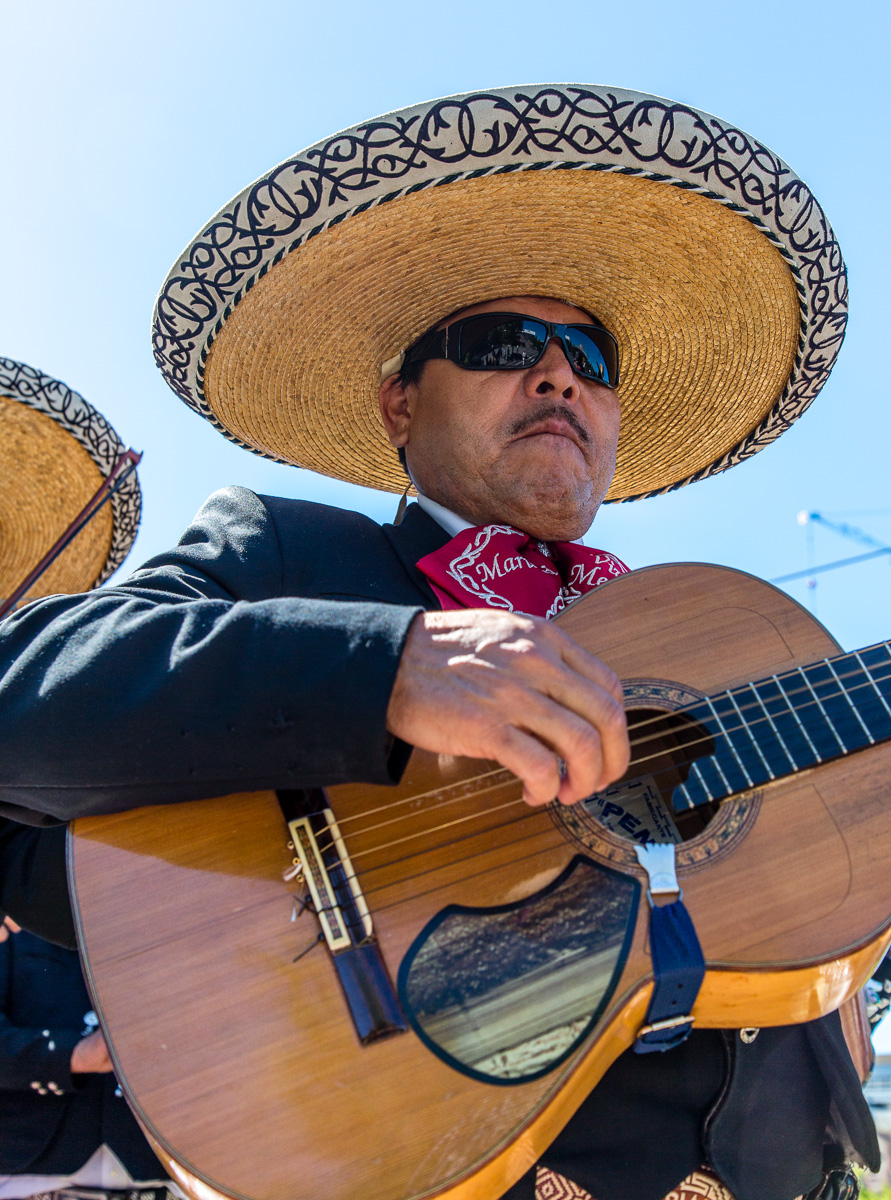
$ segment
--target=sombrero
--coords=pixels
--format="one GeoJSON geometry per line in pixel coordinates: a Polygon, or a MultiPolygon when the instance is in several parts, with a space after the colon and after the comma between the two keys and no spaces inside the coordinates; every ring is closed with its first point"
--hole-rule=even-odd
{"type": "Polygon", "coordinates": [[[623,427],[611,501],[656,494],[730,468],[774,440],[807,408],[826,380],[844,335],[847,279],[838,244],[812,192],[781,159],[752,137],[706,113],[650,95],[599,86],[554,85],[498,89],[437,100],[371,120],[319,143],[271,170],[222,209],[178,258],[158,297],[153,328],[155,358],[169,384],[183,400],[238,444],[269,458],[372,487],[401,492],[405,478],[381,428],[376,401],[381,371],[433,323],[464,305],[501,296],[536,294],[564,299],[592,313],[619,338],[623,427]]]}
{"type": "MultiPolygon", "coordinates": [[[[41,559],[97,491],[126,447],[107,420],[76,391],[24,363],[0,357],[0,600],[10,595],[41,559]]],[[[26,597],[85,591],[101,584],[124,560],[137,533],[141,506],[140,487],[134,471],[39,579],[26,597]]]]}

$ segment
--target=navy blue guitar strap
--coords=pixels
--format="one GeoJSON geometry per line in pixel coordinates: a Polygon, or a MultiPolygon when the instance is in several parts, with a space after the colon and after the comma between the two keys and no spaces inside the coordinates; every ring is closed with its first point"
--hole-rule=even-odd
{"type": "Polygon", "coordinates": [[[633,1047],[637,1054],[669,1050],[686,1040],[692,1030],[693,1020],[691,1011],[705,975],[705,961],[692,920],[684,904],[675,869],[675,848],[673,844],[654,843],[635,847],[638,859],[647,872],[649,883],[648,897],[650,904],[650,943],[654,975],[654,986],[644,1025],[633,1047]],[[654,898],[672,894],[678,896],[674,902],[658,907],[654,898]]]}

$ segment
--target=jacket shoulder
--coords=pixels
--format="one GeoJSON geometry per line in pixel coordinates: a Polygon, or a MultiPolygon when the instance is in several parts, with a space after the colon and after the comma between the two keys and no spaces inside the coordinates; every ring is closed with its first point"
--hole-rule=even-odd
{"type": "MultiPolygon", "coordinates": [[[[381,527],[371,518],[359,512],[317,502],[291,498],[247,493],[262,505],[277,525],[307,537],[314,537],[330,532],[342,537],[381,537],[381,527]]],[[[246,488],[227,488],[215,494],[211,500],[221,497],[224,502],[231,497],[244,504],[246,488]]]]}
{"type": "MultiPolygon", "coordinates": [[[[361,513],[314,502],[262,495],[261,499],[275,527],[280,546],[283,568],[283,593],[318,597],[340,595],[377,596],[384,581],[396,571],[401,572],[390,545],[381,528],[373,519],[361,513]]],[[[402,596],[392,595],[392,601],[402,600],[402,596]]]]}

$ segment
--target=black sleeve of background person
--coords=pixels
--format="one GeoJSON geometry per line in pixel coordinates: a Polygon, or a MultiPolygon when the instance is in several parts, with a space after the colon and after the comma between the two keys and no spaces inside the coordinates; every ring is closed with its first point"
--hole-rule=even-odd
{"type": "Polygon", "coordinates": [[[58,825],[53,828],[41,829],[0,818],[0,917],[6,913],[25,929],[46,940],[70,949],[77,947],[67,885],[65,854],[66,826],[58,825]]]}
{"type": "MultiPolygon", "coordinates": [[[[35,602],[0,623],[0,794],[4,802],[63,819],[265,788],[315,787],[346,782],[392,783],[401,776],[409,751],[386,734],[386,712],[405,636],[422,605],[313,598],[312,587],[304,589],[301,562],[284,563],[276,524],[262,500],[246,489],[228,488],[208,500],[174,550],[151,560],[125,583],[80,596],[58,596],[35,602]]],[[[363,562],[372,562],[384,538],[370,519],[321,506],[291,502],[288,533],[289,557],[303,554],[309,576],[315,560],[337,559],[338,522],[366,543],[363,562]]]]}

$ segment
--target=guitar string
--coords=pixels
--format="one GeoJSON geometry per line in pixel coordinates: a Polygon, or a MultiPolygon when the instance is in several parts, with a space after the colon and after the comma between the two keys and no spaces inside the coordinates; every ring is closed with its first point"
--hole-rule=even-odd
{"type": "MultiPolygon", "coordinates": [[[[517,777],[508,772],[506,768],[499,768],[478,776],[456,781],[456,783],[440,789],[436,789],[396,802],[400,805],[426,797],[436,796],[457,787],[463,788],[461,794],[442,800],[439,804],[427,806],[420,812],[401,814],[350,832],[364,836],[381,828],[414,818],[423,818],[443,807],[465,800],[475,799],[478,794],[517,782],[517,777]],[[509,777],[498,782],[492,781],[486,788],[472,790],[471,785],[504,773],[509,777]]],[[[731,754],[736,755],[729,734],[750,730],[759,724],[764,724],[772,720],[768,714],[755,720],[748,721],[732,726],[725,725],[723,730],[701,737],[683,741],[677,746],[673,748],[674,752],[686,752],[698,745],[713,743],[718,747],[729,746],[731,754]]],[[[357,852],[356,857],[360,857],[401,843],[412,838],[433,833],[470,818],[461,818],[456,821],[450,821],[369,849],[357,852]]],[[[670,752],[663,747],[651,754],[638,758],[632,757],[628,770],[641,766],[670,752]]],[[[631,742],[632,747],[646,746],[664,735],[679,732],[666,727],[660,734],[631,742]]],[[[387,805],[351,817],[337,818],[338,828],[355,820],[386,809],[387,805]]],[[[678,770],[704,760],[701,755],[674,762],[673,766],[664,770],[678,770]]],[[[320,850],[328,849],[335,844],[331,841],[319,841],[320,850]]],[[[865,680],[863,683],[849,689],[848,694],[860,688],[873,686],[865,680]]],[[[659,715],[661,720],[666,721],[677,713],[667,713],[659,715]]],[[[891,672],[880,678],[878,682],[886,682],[891,677],[891,672]]],[[[759,704],[754,704],[749,707],[756,710],[763,707],[759,704]]],[[[704,758],[717,758],[717,747],[715,753],[704,758]]],[[[790,704],[789,709],[794,713],[798,710],[790,704]]],[[[807,689],[802,687],[799,694],[805,694],[807,689]]],[[[808,705],[812,705],[816,702],[811,699],[808,705]]],[[[497,808],[483,811],[497,811],[497,808]]],[[[747,710],[741,708],[741,713],[747,710]]],[[[526,803],[521,800],[516,803],[526,803]]]]}
{"type": "MultiPolygon", "coordinates": [[[[467,833],[462,836],[411,851],[401,858],[365,867],[362,874],[363,881],[378,871],[391,868],[405,862],[439,852],[458,844],[501,831],[513,825],[520,825],[535,818],[548,817],[549,825],[551,820],[548,815],[551,805],[535,807],[526,806],[526,811],[519,816],[467,833]]],[[[416,879],[443,870],[441,863],[416,872],[372,887],[362,887],[363,893],[366,897],[380,892],[402,887],[416,879]]],[[[485,845],[475,852],[447,865],[451,867],[491,853],[502,851],[509,846],[538,837],[542,837],[548,832],[558,832],[554,826],[550,824],[550,828],[535,831],[525,837],[495,846],[485,845]]],[[[471,875],[439,884],[425,892],[394,900],[391,903],[377,907],[376,911],[381,911],[442,889],[445,885],[451,888],[459,886],[475,875],[471,875]]],[[[368,853],[378,852],[412,840],[426,833],[434,833],[447,826],[439,826],[374,848],[369,851],[362,851],[350,855],[351,861],[368,853]]],[[[496,808],[486,808],[457,822],[450,822],[449,826],[484,817],[493,812],[526,804],[521,797],[496,808]]],[[[537,850],[499,865],[504,866],[555,850],[554,845],[546,845],[537,850]]],[[[654,779],[665,773],[676,773],[688,763],[674,763],[653,774],[654,779]]],[[[726,801],[751,789],[744,789],[719,798],[715,803],[726,801]]]]}
{"type": "MultiPolygon", "coordinates": [[[[457,866],[471,860],[533,838],[542,836],[543,831],[537,830],[534,832],[501,844],[496,847],[488,845],[461,858],[448,866],[457,866]]],[[[367,896],[382,891],[386,891],[395,886],[401,886],[417,878],[440,871],[443,867],[434,865],[417,871],[412,875],[405,876],[367,889],[363,888],[363,893],[367,896]]],[[[548,813],[545,808],[529,811],[484,831],[489,832],[507,830],[516,825],[524,825],[531,816],[545,817],[548,813]]],[[[367,868],[363,874],[363,878],[390,866],[395,866],[424,856],[427,851],[411,851],[399,859],[393,860],[389,863],[367,868]]],[[[470,841],[480,836],[480,832],[470,832],[445,844],[446,847],[470,841]]],[[[548,817],[548,832],[559,832],[548,817]]]]}
{"type": "MultiPolygon", "coordinates": [[[[501,821],[483,830],[476,830],[432,847],[427,846],[388,863],[375,866],[370,866],[362,873],[366,876],[386,867],[391,867],[414,858],[423,857],[431,853],[445,849],[464,841],[470,841],[481,836],[499,831],[512,825],[524,823],[535,817],[541,817],[547,812],[547,808],[543,807],[532,808],[527,806],[527,811],[521,815],[509,821],[501,821]]],[[[724,728],[715,735],[684,743],[675,749],[675,754],[679,750],[688,750],[693,746],[704,742],[727,743],[733,752],[733,744],[727,734],[745,729],[752,725],[769,720],[769,714],[753,722],[744,721],[731,729],[724,728]]],[[[525,803],[521,797],[505,804],[484,809],[479,813],[437,826],[432,829],[422,831],[426,834],[431,834],[446,828],[452,828],[457,824],[462,824],[477,817],[481,817],[512,807],[516,807],[525,803]]],[[[874,670],[865,672],[866,678],[860,683],[851,688],[840,691],[838,696],[830,697],[835,700],[845,695],[845,691],[850,692],[864,687],[868,688],[872,687],[877,693],[877,698],[882,698],[882,693],[877,685],[886,683],[891,677],[891,673],[877,674],[874,670]]],[[[391,880],[386,883],[373,888],[363,889],[365,894],[369,895],[396,887],[403,887],[408,883],[427,874],[430,874],[442,869],[442,867],[433,866],[398,880],[391,880]]],[[[673,761],[671,765],[653,773],[653,778],[668,772],[678,773],[684,766],[692,764],[699,760],[695,758],[680,762],[673,761]]],[[[374,847],[372,851],[361,852],[351,857],[361,857],[363,853],[379,852],[393,846],[413,840],[422,834],[414,834],[380,846],[374,847]]],[[[473,798],[485,791],[493,789],[511,782],[519,782],[515,777],[511,777],[500,784],[491,783],[488,788],[466,794],[465,796],[454,798],[446,803],[454,802],[454,799],[473,798]]],[[[503,851],[507,846],[515,845],[533,838],[543,836],[545,831],[538,830],[533,833],[506,843],[502,843],[496,848],[503,851]]],[[[494,851],[491,846],[485,846],[478,851],[467,855],[460,860],[461,864],[494,851]]],[[[660,721],[664,722],[675,713],[660,713],[644,722],[640,722],[636,728],[640,728],[647,724],[652,724],[660,721]]],[[[510,861],[521,861],[545,853],[554,847],[545,846],[540,849],[510,861]]],[[[792,696],[806,694],[810,690],[805,676],[805,686],[790,692],[786,692],[787,699],[792,696]]],[[[847,674],[838,676],[840,681],[864,673],[863,667],[858,667],[858,669],[847,674]]],[[[458,880],[451,880],[449,886],[455,887],[467,882],[477,876],[471,875],[458,880]]],[[[658,754],[636,760],[634,764],[638,766],[654,757],[660,757],[669,751],[662,750],[658,754]]],[[[759,699],[758,702],[740,709],[740,714],[748,710],[764,708],[759,699]]],[[[415,893],[414,898],[441,890],[443,884],[439,884],[425,892],[421,893],[415,893]]],[[[476,778],[481,780],[501,773],[505,769],[499,768],[476,778]]],[[[406,902],[404,898],[379,907],[378,911],[406,902]]],[[[421,794],[423,796],[433,796],[449,789],[434,789],[427,793],[421,794]]],[[[788,678],[799,673],[796,669],[783,674],[780,679],[788,678]]],[[[719,800],[731,799],[733,795],[737,795],[741,792],[732,792],[725,796],[719,797],[719,800]]],[[[653,738],[646,738],[637,740],[637,745],[644,745],[653,738]]],[[[458,781],[458,786],[472,784],[475,780],[458,781]]],[[[705,701],[698,701],[694,707],[689,705],[690,709],[701,708],[705,701]]],[[[787,704],[787,708],[794,714],[797,710],[795,705],[787,704]]],[[[808,706],[812,707],[817,702],[812,697],[808,702],[808,706]]],[[[824,712],[830,728],[834,731],[834,727],[824,712]]],[[[834,760],[840,759],[844,754],[833,755],[834,760]]],[[[373,826],[357,832],[366,833],[373,826]]],[[[417,800],[422,796],[417,796],[409,799],[417,800]]],[[[717,754],[708,757],[717,758],[717,754]]],[[[359,815],[368,816],[368,812],[359,815]]],[[[793,762],[791,755],[786,755],[793,762]]],[[[742,792],[749,790],[744,788],[742,792]]],[[[476,874],[484,874],[484,871],[476,874]]],[[[885,647],[885,643],[880,644],[885,647]]],[[[841,749],[841,739],[839,739],[841,749]]],[[[426,812],[430,811],[429,807],[426,812]]]]}
{"type": "MultiPolygon", "coordinates": [[[[351,858],[361,858],[371,854],[378,853],[424,836],[432,835],[447,828],[452,828],[456,825],[483,818],[490,812],[496,812],[508,807],[517,806],[526,802],[521,797],[503,805],[483,809],[469,815],[413,832],[387,842],[351,854],[351,858]]],[[[717,754],[707,756],[682,759],[672,759],[671,764],[650,774],[654,780],[667,773],[677,773],[698,762],[703,762],[711,758],[717,759],[717,754]]],[[[674,753],[687,750],[692,746],[706,742],[729,743],[729,738],[719,733],[716,737],[710,737],[687,743],[674,748],[674,753]]],[[[633,765],[638,766],[655,758],[659,758],[672,751],[663,749],[655,754],[634,761],[633,765]]],[[[498,785],[491,785],[486,790],[493,790],[493,786],[507,786],[519,782],[516,777],[508,774],[508,778],[498,785]]],[[[748,789],[744,787],[718,797],[715,803],[748,789]]],[[[372,832],[380,826],[374,825],[354,832],[358,835],[372,832]]],[[[470,791],[457,799],[474,800],[478,793],[470,791]]],[[[432,811],[445,805],[439,805],[432,809],[428,809],[422,814],[411,814],[419,817],[425,816],[432,811]]],[[[429,847],[430,851],[444,848],[452,843],[442,843],[437,846],[429,847]]],[[[320,842],[320,850],[328,849],[333,843],[320,842]]],[[[530,806],[530,812],[534,813],[546,806],[530,806]]],[[[758,784],[749,786],[763,786],[771,780],[760,780],[758,784]]],[[[789,778],[795,773],[790,771],[787,776],[781,776],[778,778],[789,778]]],[[[833,759],[842,758],[844,754],[836,754],[833,759]]],[[[718,772],[723,775],[719,763],[718,772]]],[[[385,866],[390,864],[380,864],[385,866]]]]}
{"type": "MultiPolygon", "coordinates": [[[[529,853],[512,858],[498,866],[510,866],[537,856],[565,850],[567,845],[564,832],[548,818],[547,827],[500,844],[495,847],[486,845],[448,866],[462,865],[478,858],[551,834],[556,835],[557,841],[543,846],[529,853]]],[[[528,811],[521,816],[482,831],[470,833],[433,848],[442,849],[515,825],[522,824],[535,817],[547,817],[551,805],[531,809],[527,807],[528,811]]],[[[413,892],[411,896],[396,899],[387,904],[375,905],[375,912],[380,912],[440,891],[445,886],[455,888],[489,872],[484,869],[454,880],[449,880],[447,884],[441,882],[424,892],[413,892]]],[[[436,865],[417,871],[413,874],[375,886],[361,888],[365,897],[403,886],[425,876],[435,874],[442,870],[442,866],[436,865]]],[[[409,853],[402,858],[367,868],[363,872],[363,880],[375,872],[425,855],[428,851],[424,849],[409,853]]],[[[576,848],[583,851],[587,848],[582,844],[576,848]]],[[[631,840],[625,839],[630,846],[631,840]]]]}
{"type": "MultiPolygon", "coordinates": [[[[396,899],[384,904],[375,904],[375,913],[382,912],[408,902],[412,902],[442,890],[444,884],[440,883],[423,891],[415,891],[408,899],[396,899]]],[[[518,856],[510,860],[510,866],[555,850],[555,846],[546,846],[518,856]]],[[[489,870],[484,868],[449,883],[449,887],[460,887],[479,877],[489,874],[489,870]]],[[[432,874],[437,868],[433,868],[409,877],[403,882],[411,882],[425,874],[432,874]]],[[[364,894],[370,895],[377,891],[388,890],[394,884],[389,884],[381,887],[370,889],[364,894]]],[[[485,850],[461,860],[462,864],[482,855],[485,850]]],[[[515,841],[525,841],[541,835],[536,833],[515,841]]],[[[564,842],[558,849],[566,846],[564,842]]]]}
{"type": "MultiPolygon", "coordinates": [[[[420,829],[389,841],[359,851],[348,851],[351,862],[392,849],[423,837],[429,837],[447,829],[484,819],[490,814],[525,805],[528,811],[519,817],[518,821],[529,819],[547,812],[548,806],[528,806],[521,796],[497,806],[486,807],[448,822],[443,822],[430,828],[420,829]]],[[[664,774],[676,774],[699,760],[695,759],[685,759],[671,764],[650,774],[654,781],[664,774]]],[[[435,853],[446,849],[466,838],[455,838],[430,845],[425,845],[410,857],[435,853]]],[[[363,869],[365,877],[375,871],[392,867],[405,859],[394,859],[363,869]]],[[[496,823],[466,836],[474,837],[493,832],[503,827],[505,822],[496,823]]],[[[710,802],[719,803],[753,789],[746,787],[729,793],[710,802]]],[[[511,777],[504,785],[520,783],[516,777],[511,777]]],[[[334,843],[320,843],[320,851],[327,848],[334,843]]],[[[348,836],[357,836],[367,831],[361,830],[348,836]]],[[[396,880],[387,886],[394,886],[402,881],[396,880]]],[[[476,794],[471,794],[464,799],[474,799],[476,794]]],[[[766,786],[767,781],[758,786],[766,786]]],[[[843,757],[840,753],[837,758],[843,757]]]]}
{"type": "MultiPolygon", "coordinates": [[[[350,861],[414,840],[427,834],[433,834],[454,825],[484,818],[490,813],[511,807],[526,806],[527,813],[514,820],[518,821],[545,814],[551,809],[552,802],[546,805],[532,806],[526,804],[521,796],[496,807],[487,807],[454,821],[438,825],[368,849],[350,853],[350,861]]],[[[400,859],[393,859],[363,869],[366,876],[376,871],[387,869],[406,859],[444,849],[460,841],[479,836],[483,833],[490,833],[515,822],[497,823],[483,830],[467,834],[463,837],[440,843],[411,852],[400,859]]],[[[685,767],[698,759],[675,762],[649,774],[654,781],[664,775],[678,775],[685,767]]],[[[709,802],[719,803],[751,789],[747,788],[709,802]]],[[[520,784],[517,777],[511,776],[503,786],[520,784]]],[[[683,811],[689,812],[705,806],[699,805],[683,811]]],[[[475,794],[466,798],[474,800],[475,794]]]]}
{"type": "MultiPolygon", "coordinates": [[[[518,825],[537,817],[545,817],[553,808],[553,803],[533,808],[528,805],[525,813],[508,821],[500,823],[430,847],[424,847],[388,862],[363,868],[363,880],[378,871],[393,867],[414,858],[422,858],[428,854],[447,849],[451,846],[496,832],[513,825],[518,825]]],[[[502,851],[509,847],[536,838],[543,837],[550,832],[565,836],[549,819],[549,828],[540,829],[524,836],[496,846],[486,845],[447,866],[463,865],[475,858],[502,851]]],[[[486,869],[458,879],[452,879],[438,884],[424,892],[413,892],[410,896],[397,898],[387,904],[375,906],[375,911],[379,912],[442,890],[444,887],[455,888],[481,875],[487,874],[486,869]]],[[[366,897],[380,892],[402,887],[426,875],[434,874],[444,868],[440,865],[434,865],[409,875],[374,886],[362,889],[366,897]]],[[[506,862],[498,863],[499,867],[508,866],[567,847],[565,840],[554,845],[549,844],[527,854],[512,858],[506,862]]],[[[663,774],[677,772],[690,763],[698,760],[693,759],[666,767],[652,775],[654,779],[663,774]]],[[[754,789],[746,788],[729,794],[710,802],[718,804],[729,801],[754,789]]],[[[514,801],[514,806],[526,803],[521,798],[514,801]]],[[[491,810],[485,809],[476,815],[483,816],[491,810]]],[[[374,849],[386,849],[393,842],[374,849]]],[[[702,805],[688,811],[695,811],[706,806],[702,805]]],[[[592,813],[594,822],[602,824],[592,813]]],[[[833,761],[837,761],[844,756],[839,754],[833,761]]],[[[624,839],[631,847],[632,839],[624,839]]],[[[351,857],[361,857],[361,852],[351,857]]],[[[507,804],[500,807],[511,807],[507,804]]]]}
{"type": "MultiPolygon", "coordinates": [[[[542,837],[549,833],[560,839],[554,844],[547,845],[529,855],[524,855],[523,859],[565,848],[566,844],[563,831],[553,821],[549,815],[551,805],[534,808],[526,807],[527,811],[519,816],[479,831],[475,831],[430,848],[424,848],[407,853],[402,858],[365,868],[363,872],[363,881],[376,872],[425,856],[429,852],[433,852],[475,839],[488,833],[501,831],[515,825],[520,825],[533,818],[547,818],[546,827],[494,847],[488,844],[448,865],[455,866],[529,840],[542,837]]],[[[363,896],[368,896],[397,887],[442,870],[441,866],[434,865],[418,871],[414,874],[371,887],[365,887],[363,882],[363,896]]],[[[456,886],[464,880],[450,881],[449,886],[456,886]]],[[[413,893],[412,899],[427,893],[413,893]]],[[[443,885],[439,884],[431,891],[440,890],[443,885]]],[[[511,859],[508,865],[522,859],[511,859]]],[[[524,803],[515,800],[514,804],[524,803]]]]}
{"type": "MultiPolygon", "coordinates": [[[[386,803],[360,813],[338,819],[338,826],[348,825],[354,821],[366,818],[380,812],[391,812],[397,808],[441,795],[457,787],[464,787],[499,774],[507,768],[497,766],[491,770],[478,775],[457,780],[453,783],[386,803]]],[[[706,700],[702,699],[672,711],[661,712],[650,718],[633,724],[632,729],[634,733],[661,722],[665,723],[675,718],[690,714],[704,705],[706,700]]],[[[891,669],[888,674],[875,676],[838,694],[843,696],[861,688],[869,688],[891,680],[891,669]]],[[[739,732],[771,719],[769,715],[728,728],[727,733],[739,732]]],[[[765,705],[757,697],[752,703],[740,706],[740,715],[744,716],[747,712],[767,711],[765,705]]],[[[643,738],[631,741],[632,749],[646,745],[648,740],[656,740],[664,736],[669,730],[663,729],[649,739],[643,738]]],[[[809,694],[807,685],[786,692],[787,699],[809,694]]],[[[838,676],[840,683],[864,673],[864,669],[861,667],[853,671],[838,676]]],[[[800,670],[796,668],[778,676],[778,680],[788,679],[798,674],[800,670]]],[[[463,797],[450,797],[441,803],[448,805],[463,797]]],[[[381,825],[390,824],[403,817],[394,817],[380,823],[381,825]]],[[[800,710],[793,705],[787,704],[789,711],[795,714],[800,710]]],[[[380,826],[376,825],[363,828],[361,832],[366,833],[380,826]]],[[[770,679],[754,681],[752,685],[742,685],[753,687],[757,682],[770,682],[770,679]]],[[[428,812],[439,806],[429,806],[423,811],[428,812]]],[[[868,647],[856,653],[865,653],[874,647],[868,647]]],[[[725,689],[732,694],[743,689],[725,689]]],[[[810,707],[814,702],[811,698],[807,703],[810,707]]],[[[719,697],[724,693],[715,693],[715,698],[719,697]]],[[[878,643],[884,648],[887,643],[878,643]]],[[[689,746],[699,743],[684,743],[689,746]]],[[[713,740],[707,738],[700,741],[713,740]]]]}
{"type": "MultiPolygon", "coordinates": [[[[393,859],[363,868],[363,872],[366,876],[376,871],[388,869],[409,858],[445,849],[459,842],[493,832],[519,821],[546,814],[552,803],[531,807],[520,796],[497,806],[484,808],[460,818],[409,834],[386,843],[350,853],[350,861],[390,849],[398,845],[403,845],[420,837],[437,833],[447,828],[486,818],[491,813],[522,806],[527,810],[522,816],[506,822],[498,822],[485,828],[471,833],[410,852],[400,859],[393,859]]],[[[687,764],[683,763],[678,766],[673,764],[651,774],[655,781],[660,775],[676,773],[687,764]]],[[[503,786],[518,785],[520,780],[512,776],[503,786]]]]}
{"type": "MultiPolygon", "coordinates": [[[[404,813],[394,818],[349,831],[350,837],[358,837],[385,827],[415,818],[421,818],[448,806],[469,800],[473,800],[484,794],[519,782],[519,778],[506,768],[501,768],[492,774],[505,777],[497,781],[493,780],[486,785],[479,788],[474,788],[425,808],[421,813],[404,813]]],[[[330,842],[318,842],[321,850],[330,848],[334,843],[330,842]]],[[[485,780],[488,776],[475,777],[485,780]]]]}
{"type": "MultiPolygon", "coordinates": [[[[548,828],[536,830],[532,833],[505,843],[484,845],[480,849],[446,865],[452,867],[469,862],[473,859],[504,850],[521,842],[544,836],[551,831],[562,838],[566,836],[552,822],[549,815],[552,805],[533,808],[527,805],[524,813],[508,821],[503,821],[449,840],[420,848],[406,854],[401,858],[362,868],[362,892],[365,897],[403,887],[417,879],[444,870],[441,863],[371,887],[366,887],[363,881],[376,872],[394,867],[401,863],[440,852],[453,846],[495,833],[514,825],[520,825],[535,818],[548,818],[548,828]]],[[[375,911],[379,912],[439,891],[444,887],[455,888],[486,872],[481,872],[440,883],[424,892],[414,892],[409,896],[395,899],[387,904],[376,906],[375,911]]],[[[546,845],[530,853],[498,864],[502,867],[560,849],[565,849],[565,840],[553,845],[546,845]]],[[[712,803],[728,801],[752,789],[745,789],[741,792],[732,793],[712,803]]],[[[521,797],[500,807],[505,808],[526,805],[521,797]]],[[[675,772],[680,768],[673,765],[653,774],[653,779],[662,773],[675,772]]],[[[494,809],[482,809],[475,817],[484,817],[494,809]]],[[[373,849],[378,850],[390,848],[397,843],[393,842],[373,849]]],[[[350,855],[351,859],[362,857],[364,851],[350,855]]],[[[413,836],[399,841],[411,841],[413,836]]],[[[436,832],[438,828],[423,832],[436,832]]],[[[632,839],[626,839],[631,846],[632,839]]],[[[600,824],[592,814],[594,821],[600,824]]]]}
{"type": "MultiPolygon", "coordinates": [[[[450,828],[486,818],[492,813],[522,806],[529,810],[516,820],[523,820],[544,814],[548,811],[548,805],[528,806],[521,796],[497,806],[484,808],[448,822],[444,822],[427,829],[421,829],[381,844],[357,851],[348,851],[351,862],[392,849],[423,837],[431,836],[450,828]]],[[[444,850],[464,839],[455,838],[425,846],[415,853],[421,855],[444,850]]],[[[400,860],[390,860],[364,869],[365,874],[395,866],[400,860]]],[[[506,822],[499,822],[468,835],[474,837],[493,832],[503,827],[506,822]]],[[[656,773],[651,777],[675,770],[675,767],[668,767],[656,773]]],[[[320,852],[330,847],[320,845],[320,852]]],[[[514,779],[510,781],[517,785],[520,780],[514,779]]]]}
{"type": "MultiPolygon", "coordinates": [[[[457,866],[533,839],[543,837],[550,833],[556,835],[557,841],[543,846],[527,854],[513,858],[498,866],[509,866],[536,856],[566,849],[565,834],[548,819],[547,828],[537,830],[520,838],[496,846],[486,845],[447,866],[457,866]]],[[[365,897],[399,888],[427,875],[435,874],[443,869],[441,865],[435,865],[372,887],[364,887],[364,880],[374,872],[427,854],[429,849],[425,848],[406,855],[400,859],[364,869],[362,891],[365,897]]],[[[535,817],[547,817],[549,805],[533,809],[527,807],[527,812],[511,820],[481,831],[474,832],[430,848],[430,852],[447,848],[508,827],[525,823],[535,817]]],[[[440,883],[424,892],[414,892],[409,896],[396,899],[387,904],[375,906],[375,911],[379,912],[439,891],[445,886],[452,888],[460,886],[473,878],[488,873],[484,870],[470,875],[440,883]]],[[[578,846],[579,851],[586,850],[583,844],[578,846]]]]}

